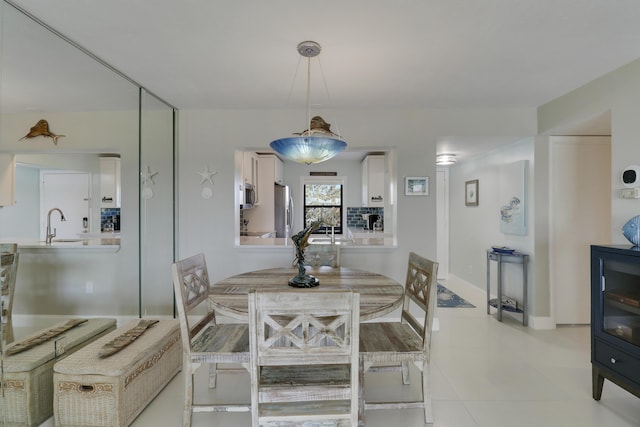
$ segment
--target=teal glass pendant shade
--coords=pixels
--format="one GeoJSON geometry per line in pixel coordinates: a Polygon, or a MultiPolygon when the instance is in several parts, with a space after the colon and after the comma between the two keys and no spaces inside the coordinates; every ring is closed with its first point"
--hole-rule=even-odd
{"type": "Polygon", "coordinates": [[[289,160],[308,165],[325,161],[333,157],[345,149],[347,145],[345,141],[329,136],[314,134],[312,135],[305,135],[289,137],[276,140],[270,143],[271,148],[283,157],[289,160]]]}

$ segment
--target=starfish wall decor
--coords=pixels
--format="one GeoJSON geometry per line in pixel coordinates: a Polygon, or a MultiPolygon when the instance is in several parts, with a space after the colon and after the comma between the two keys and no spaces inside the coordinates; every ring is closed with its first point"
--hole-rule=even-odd
{"type": "Polygon", "coordinates": [[[201,180],[200,184],[204,184],[208,181],[212,186],[214,184],[212,178],[212,177],[218,173],[217,171],[213,171],[213,172],[209,170],[209,165],[207,164],[204,171],[196,173],[201,176],[201,180]]]}

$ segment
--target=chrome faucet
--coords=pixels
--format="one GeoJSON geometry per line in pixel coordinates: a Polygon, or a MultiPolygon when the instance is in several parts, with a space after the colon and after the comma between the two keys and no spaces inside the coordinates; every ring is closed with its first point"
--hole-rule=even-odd
{"type": "Polygon", "coordinates": [[[51,215],[53,211],[57,211],[60,213],[61,221],[66,221],[66,219],[62,211],[58,208],[53,208],[49,210],[47,217],[46,239],[46,244],[51,244],[52,242],[53,237],[56,237],[56,230],[55,227],[52,234],[51,232],[51,215]]]}

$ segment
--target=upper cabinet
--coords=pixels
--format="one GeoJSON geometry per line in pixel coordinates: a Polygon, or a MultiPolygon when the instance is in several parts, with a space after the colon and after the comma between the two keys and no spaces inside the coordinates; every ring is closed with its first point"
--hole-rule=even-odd
{"type": "Polygon", "coordinates": [[[369,155],[364,158],[361,165],[362,179],[362,207],[384,207],[385,203],[384,197],[385,193],[385,155],[369,155]]]}
{"type": "Polygon", "coordinates": [[[100,157],[100,208],[121,208],[120,164],[120,158],[116,157],[100,157]]]}
{"type": "MultiPolygon", "coordinates": [[[[256,152],[247,151],[243,153],[243,170],[242,175],[244,184],[247,184],[253,186],[253,192],[254,196],[253,205],[258,205],[260,202],[259,179],[258,172],[259,168],[258,161],[258,156],[256,152]]],[[[249,201],[245,199],[244,203],[249,203],[249,201]]]]}
{"type": "Polygon", "coordinates": [[[282,185],[284,184],[284,166],[282,161],[277,156],[269,154],[262,154],[258,156],[258,161],[260,173],[258,177],[258,186],[265,192],[270,193],[269,189],[273,187],[274,183],[282,185]]]}
{"type": "Polygon", "coordinates": [[[245,184],[250,184],[255,186],[257,184],[258,176],[258,157],[256,153],[247,151],[243,153],[243,179],[245,184]]]}
{"type": "Polygon", "coordinates": [[[7,153],[0,153],[0,206],[9,206],[14,205],[15,201],[15,155],[7,153]]]}
{"type": "Polygon", "coordinates": [[[278,157],[274,155],[273,157],[274,159],[274,182],[281,185],[284,185],[284,165],[283,161],[278,158],[278,157]]]}

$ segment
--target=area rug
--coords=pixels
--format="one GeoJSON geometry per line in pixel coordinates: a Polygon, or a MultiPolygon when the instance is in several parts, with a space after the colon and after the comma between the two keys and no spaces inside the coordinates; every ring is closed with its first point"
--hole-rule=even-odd
{"type": "Polygon", "coordinates": [[[452,291],[442,285],[439,282],[437,285],[437,307],[456,308],[475,308],[475,306],[464,299],[452,291]]]}

